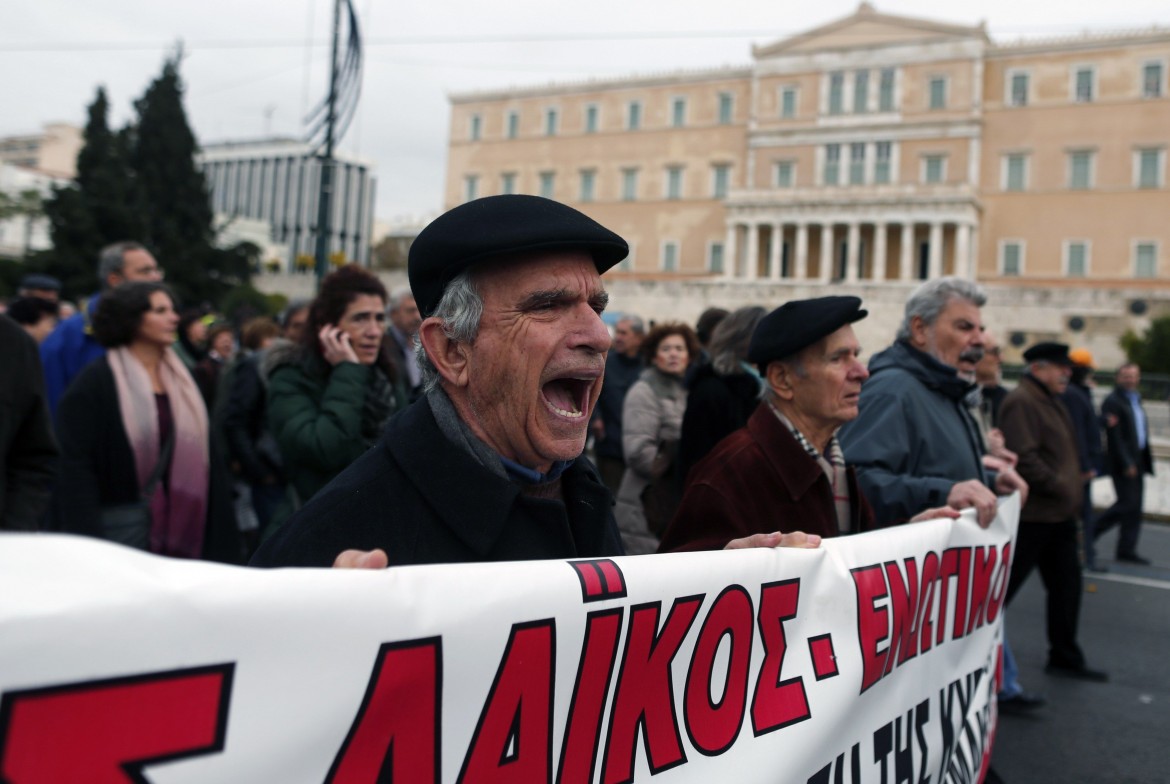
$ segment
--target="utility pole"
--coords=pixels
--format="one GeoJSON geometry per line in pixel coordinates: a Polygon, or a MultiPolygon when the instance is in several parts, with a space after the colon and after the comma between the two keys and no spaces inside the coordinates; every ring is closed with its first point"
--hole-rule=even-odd
{"type": "Polygon", "coordinates": [[[338,56],[342,0],[334,0],[333,29],[331,51],[329,92],[327,99],[327,113],[325,125],[325,141],[324,154],[318,157],[320,164],[320,182],[318,202],[316,249],[316,284],[319,291],[323,279],[329,270],[328,238],[331,228],[333,179],[335,165],[334,158],[334,149],[338,79],[338,56]]]}

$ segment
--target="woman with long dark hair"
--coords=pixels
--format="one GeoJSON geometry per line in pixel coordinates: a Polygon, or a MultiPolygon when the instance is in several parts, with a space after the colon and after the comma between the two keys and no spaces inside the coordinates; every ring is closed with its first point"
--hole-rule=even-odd
{"type": "Polygon", "coordinates": [[[385,346],[385,307],[388,294],[376,276],[353,264],[335,270],[324,279],[318,296],[310,306],[309,323],[301,345],[274,346],[263,361],[268,383],[268,421],[283,458],[285,471],[296,494],[292,507],[306,501],[377,441],[388,419],[406,404],[406,394],[385,346]]]}
{"type": "Polygon", "coordinates": [[[55,517],[60,530],[97,536],[164,555],[236,562],[242,555],[221,466],[214,463],[207,411],[195,383],[173,348],[179,320],[169,288],[158,282],[132,282],[104,292],[91,320],[94,336],[108,352],[81,371],[59,403],[57,429],[61,450],[61,467],[55,517]]]}

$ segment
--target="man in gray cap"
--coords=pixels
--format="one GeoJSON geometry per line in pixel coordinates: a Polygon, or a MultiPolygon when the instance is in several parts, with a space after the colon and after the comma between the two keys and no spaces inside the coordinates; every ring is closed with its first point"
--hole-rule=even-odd
{"type": "Polygon", "coordinates": [[[1039,566],[1047,593],[1049,652],[1047,672],[1087,680],[1106,681],[1105,673],[1089,668],[1076,639],[1082,585],[1079,559],[1076,518],[1080,510],[1083,487],[1072,421],[1060,396],[1068,386],[1072,366],[1067,345],[1043,341],[1023,352],[1028,371],[1018,386],[1002,402],[999,421],[1008,447],[1019,455],[1018,470],[1031,488],[1021,514],[1007,595],[1009,604],[1034,567],[1039,566]]]}
{"type": "MultiPolygon", "coordinates": [[[[663,538],[659,552],[722,549],[734,540],[775,531],[790,532],[798,528],[825,538],[876,527],[872,510],[859,489],[854,470],[846,465],[835,433],[844,423],[856,417],[862,385],[870,374],[859,359],[861,348],[851,325],[867,315],[856,296],[832,296],[789,302],[763,318],[752,335],[747,359],[758,366],[765,381],[764,403],[756,408],[746,426],[728,436],[690,471],[680,507],[663,538]]],[[[954,510],[931,510],[920,518],[958,515],[954,510]]]]}
{"type": "Polygon", "coordinates": [[[437,218],[415,239],[410,252],[408,277],[423,319],[418,335],[424,397],[391,419],[381,441],[333,480],[258,550],[252,564],[359,567],[413,564],[613,556],[623,552],[612,510],[612,498],[591,463],[582,456],[590,417],[601,387],[610,336],[600,316],[608,300],[599,276],[628,255],[627,242],[576,210],[539,196],[494,196],[465,203],[437,218]]]}

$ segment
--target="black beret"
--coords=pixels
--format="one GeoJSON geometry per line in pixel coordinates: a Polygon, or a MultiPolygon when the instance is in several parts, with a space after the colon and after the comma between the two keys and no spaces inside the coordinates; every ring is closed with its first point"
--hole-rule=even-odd
{"type": "Polygon", "coordinates": [[[1073,364],[1069,356],[1069,345],[1053,342],[1040,342],[1030,347],[1023,353],[1023,357],[1026,362],[1046,361],[1069,366],[1073,364]]]}
{"type": "Polygon", "coordinates": [[[761,319],[752,336],[748,351],[748,360],[762,368],[770,362],[790,357],[844,326],[865,318],[869,312],[860,307],[862,301],[856,296],[830,296],[818,298],[791,301],[774,310],[761,319]]]}
{"type": "Polygon", "coordinates": [[[428,317],[438,304],[447,284],[458,275],[476,263],[534,251],[583,250],[592,254],[599,273],[606,271],[628,256],[628,244],[619,236],[577,210],[549,199],[530,195],[498,195],[474,200],[456,207],[437,218],[421,231],[410,248],[408,266],[409,283],[422,315],[428,317]]]}
{"type": "Polygon", "coordinates": [[[44,274],[27,274],[20,280],[18,288],[23,289],[28,289],[60,291],[61,287],[61,283],[57,278],[44,274]]]}

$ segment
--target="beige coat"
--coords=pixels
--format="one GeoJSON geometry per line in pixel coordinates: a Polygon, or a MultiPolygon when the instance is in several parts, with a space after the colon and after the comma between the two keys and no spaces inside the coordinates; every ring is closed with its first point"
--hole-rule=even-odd
{"type": "Polygon", "coordinates": [[[662,476],[670,468],[670,456],[676,453],[686,401],[687,392],[682,378],[670,376],[652,367],[646,369],[628,392],[623,407],[623,450],[626,468],[618,493],[615,514],[628,554],[641,554],[657,551],[658,539],[648,528],[642,506],[641,494],[650,480],[662,476]]]}

